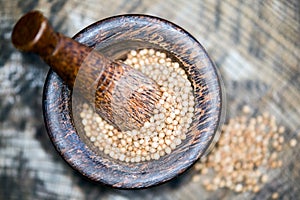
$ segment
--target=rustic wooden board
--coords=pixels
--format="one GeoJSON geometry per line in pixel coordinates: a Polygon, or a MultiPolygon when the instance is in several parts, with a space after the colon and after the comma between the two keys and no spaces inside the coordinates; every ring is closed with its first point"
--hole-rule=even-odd
{"type": "Polygon", "coordinates": [[[247,193],[237,194],[228,190],[219,190],[215,192],[208,192],[204,190],[200,183],[195,183],[190,180],[195,170],[191,169],[188,173],[167,184],[161,186],[139,191],[117,190],[92,183],[73,171],[58,155],[48,137],[44,126],[41,103],[43,86],[48,69],[36,56],[21,53],[14,49],[10,41],[10,36],[13,25],[21,15],[33,9],[39,9],[48,17],[56,30],[67,35],[72,36],[91,23],[110,16],[127,13],[143,13],[158,16],[172,21],[185,29],[201,42],[217,65],[223,78],[227,97],[226,108],[227,112],[226,119],[238,115],[241,107],[246,103],[252,106],[257,113],[267,111],[276,116],[278,123],[287,127],[286,138],[299,137],[300,124],[300,4],[298,0],[284,1],[242,1],[220,0],[186,1],[182,0],[170,1],[162,1],[154,0],[150,1],[126,0],[113,2],[108,0],[65,1],[27,0],[29,1],[4,0],[0,2],[0,160],[0,199],[154,199],[268,199],[274,191],[279,191],[281,199],[298,199],[300,194],[300,162],[300,145],[293,149],[284,148],[284,166],[258,194],[247,193]]]}

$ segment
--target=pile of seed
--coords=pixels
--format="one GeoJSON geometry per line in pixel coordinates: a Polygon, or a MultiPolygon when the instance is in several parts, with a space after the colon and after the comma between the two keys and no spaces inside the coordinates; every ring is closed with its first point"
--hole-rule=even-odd
{"type": "MultiPolygon", "coordinates": [[[[201,173],[194,176],[194,181],[199,181],[200,179],[207,190],[215,190],[221,188],[228,188],[236,192],[244,192],[248,191],[257,193],[264,184],[269,181],[268,172],[273,169],[281,167],[283,165],[282,160],[279,159],[279,155],[285,141],[283,133],[285,132],[285,127],[276,125],[275,117],[267,113],[265,113],[256,117],[250,117],[250,107],[246,105],[243,109],[243,115],[232,119],[222,127],[220,138],[216,146],[210,154],[201,161],[195,165],[195,169],[201,173]]],[[[290,142],[290,146],[295,146],[297,142],[294,138],[290,142]]]]}
{"type": "Polygon", "coordinates": [[[148,161],[152,159],[156,160],[165,155],[171,153],[186,137],[186,133],[191,123],[194,112],[194,102],[193,89],[184,70],[181,68],[179,63],[173,61],[167,57],[165,53],[151,49],[144,49],[139,51],[131,51],[124,62],[125,63],[132,66],[157,82],[162,92],[162,96],[155,108],[154,114],[147,123],[146,121],[144,126],[138,130],[134,130],[123,132],[119,131],[110,125],[97,114],[94,111],[89,105],[84,104],[80,115],[84,129],[86,135],[93,144],[101,151],[113,158],[121,161],[130,162],[135,162],[148,161]]]}

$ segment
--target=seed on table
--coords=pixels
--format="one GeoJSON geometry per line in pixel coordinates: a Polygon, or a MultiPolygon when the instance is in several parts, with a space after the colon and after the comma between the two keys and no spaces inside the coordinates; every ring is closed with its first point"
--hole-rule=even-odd
{"type": "Polygon", "coordinates": [[[255,193],[259,192],[260,191],[260,187],[257,185],[254,186],[252,191],[255,193]]]}
{"type": "MultiPolygon", "coordinates": [[[[222,182],[212,184],[212,186],[207,187],[207,184],[202,181],[205,188],[210,190],[225,187],[237,192],[242,192],[249,191],[255,193],[259,191],[263,184],[269,181],[269,177],[266,172],[270,171],[273,168],[278,168],[282,166],[283,162],[279,158],[279,154],[283,147],[284,141],[284,136],[280,134],[284,132],[285,128],[276,124],[275,117],[267,113],[258,116],[250,117],[250,107],[242,111],[242,115],[228,120],[228,121],[221,129],[221,136],[216,147],[212,151],[200,165],[196,165],[196,166],[201,175],[204,170],[211,170],[216,173],[210,178],[212,182],[217,177],[221,180],[225,179],[225,186],[222,182]]],[[[293,143],[290,139],[290,146],[296,146],[297,141],[294,138],[293,143]]]]}
{"type": "Polygon", "coordinates": [[[208,169],[207,168],[203,168],[201,171],[201,175],[202,174],[204,175],[208,173],[208,169]]]}
{"type": "Polygon", "coordinates": [[[201,176],[200,175],[196,175],[192,177],[192,181],[195,182],[199,182],[201,178],[201,176]]]}
{"type": "Polygon", "coordinates": [[[274,192],[271,197],[273,198],[271,199],[278,199],[279,197],[279,193],[275,192],[274,192]]]}
{"type": "Polygon", "coordinates": [[[293,138],[294,139],[291,139],[289,143],[291,147],[295,147],[297,143],[297,140],[293,138]]]}
{"type": "Polygon", "coordinates": [[[262,183],[266,183],[268,180],[268,176],[267,175],[263,175],[261,178],[262,183]]]}
{"type": "Polygon", "coordinates": [[[281,135],[278,139],[278,141],[280,144],[284,143],[284,137],[282,136],[281,135]]]}
{"type": "Polygon", "coordinates": [[[250,106],[246,105],[242,107],[244,108],[242,110],[244,114],[249,114],[251,110],[250,106]]]}
{"type": "Polygon", "coordinates": [[[283,132],[284,134],[285,128],[284,126],[280,126],[278,129],[278,133],[282,134],[283,132]]]}
{"type": "Polygon", "coordinates": [[[236,193],[237,192],[241,192],[243,189],[243,188],[242,184],[237,184],[235,188],[236,193]]]}
{"type": "Polygon", "coordinates": [[[215,188],[213,186],[212,184],[208,184],[205,186],[206,190],[211,191],[215,188]]]}
{"type": "Polygon", "coordinates": [[[127,143],[130,144],[131,144],[133,140],[132,139],[131,137],[128,137],[126,140],[127,143]]]}
{"type": "Polygon", "coordinates": [[[126,149],[127,148],[123,147],[121,149],[120,147],[120,152],[125,153],[126,153],[126,149]]]}
{"type": "Polygon", "coordinates": [[[281,144],[277,146],[276,149],[277,151],[281,151],[283,147],[281,144]]]}
{"type": "Polygon", "coordinates": [[[282,160],[278,160],[277,162],[277,166],[280,167],[281,167],[283,163],[282,160]]]}

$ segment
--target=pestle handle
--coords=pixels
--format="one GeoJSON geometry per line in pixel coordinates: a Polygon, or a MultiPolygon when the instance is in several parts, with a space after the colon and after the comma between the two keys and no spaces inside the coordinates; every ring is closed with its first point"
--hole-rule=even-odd
{"type": "MultiPolygon", "coordinates": [[[[72,88],[78,72],[81,65],[84,60],[87,56],[92,50],[92,49],[81,44],[61,34],[55,32],[51,26],[48,21],[41,12],[37,11],[31,11],[25,15],[18,21],[14,27],[12,34],[12,42],[17,49],[28,52],[33,52],[39,54],[43,59],[66,83],[70,88],[72,88]]],[[[105,59],[104,57],[101,59],[105,59]]]]}
{"type": "Polygon", "coordinates": [[[78,92],[80,97],[82,97],[86,100],[93,106],[100,116],[117,128],[124,131],[137,129],[143,126],[144,122],[148,121],[153,112],[156,103],[161,95],[161,91],[155,81],[129,66],[122,63],[113,61],[91,48],[79,43],[72,39],[54,31],[45,17],[38,11],[32,11],[23,16],[16,24],[13,30],[12,37],[12,41],[15,47],[22,51],[33,52],[39,54],[43,59],[63,80],[73,92],[78,92]],[[74,85],[78,85],[78,90],[74,91],[74,85]]]}
{"type": "Polygon", "coordinates": [[[42,56],[47,56],[51,55],[54,51],[59,41],[59,36],[54,31],[43,14],[37,11],[31,11],[25,15],[18,21],[14,27],[12,35],[12,41],[16,48],[23,51],[29,51],[37,53],[42,56]]]}

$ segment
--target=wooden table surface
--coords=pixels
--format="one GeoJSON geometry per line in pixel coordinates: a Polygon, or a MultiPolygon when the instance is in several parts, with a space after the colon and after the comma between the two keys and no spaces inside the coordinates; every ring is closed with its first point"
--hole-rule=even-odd
{"type": "Polygon", "coordinates": [[[130,13],[140,13],[158,16],[173,22],[184,28],[200,41],[216,64],[224,81],[226,93],[226,119],[238,115],[242,105],[248,104],[258,113],[267,111],[276,116],[278,123],[287,127],[286,138],[299,138],[300,130],[300,2],[296,0],[284,1],[276,0],[272,1],[202,0],[167,0],[163,1],[153,0],[118,0],[114,1],[106,0],[68,0],[64,1],[56,0],[18,0],[0,0],[0,158],[0,199],[173,199],[270,199],[271,192],[278,191],[281,199],[299,199],[300,193],[300,148],[298,144],[293,150],[288,148],[284,149],[286,165],[259,193],[244,193],[240,194],[224,189],[213,192],[208,192],[199,184],[190,180],[195,172],[193,169],[169,183],[153,188],[135,191],[114,189],[90,182],[71,169],[56,152],[47,135],[44,125],[41,106],[43,86],[48,68],[36,55],[21,53],[13,48],[10,38],[13,25],[22,15],[33,9],[38,9],[44,13],[57,31],[72,36],[85,27],[96,21],[114,15],[130,13]]]}

